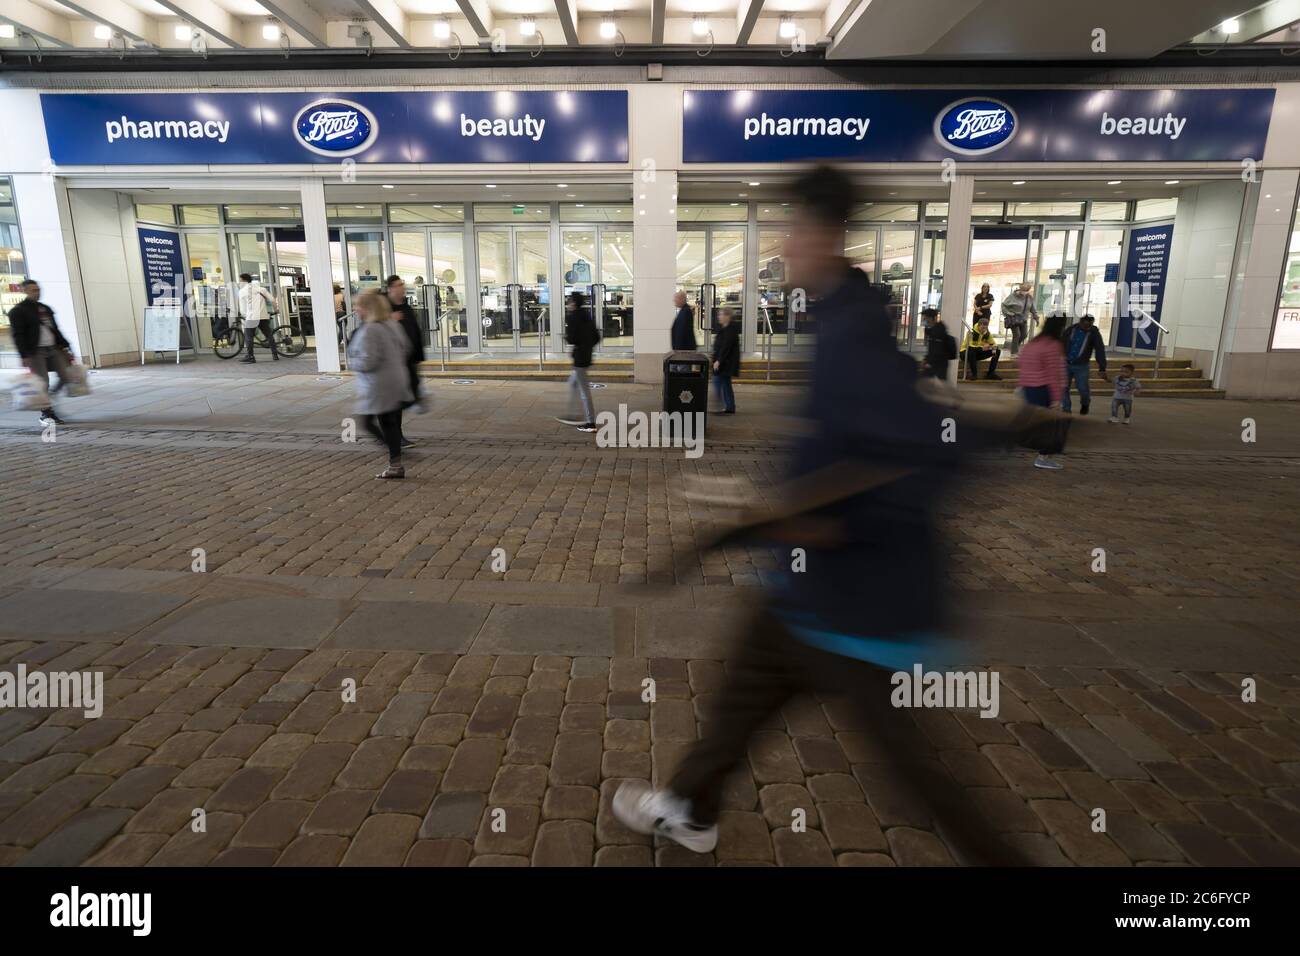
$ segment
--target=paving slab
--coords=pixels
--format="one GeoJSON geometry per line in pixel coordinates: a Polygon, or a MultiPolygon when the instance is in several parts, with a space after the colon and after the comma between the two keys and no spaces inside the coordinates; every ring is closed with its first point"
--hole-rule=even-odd
{"type": "Polygon", "coordinates": [[[311,649],[317,647],[344,619],[347,605],[344,601],[299,597],[244,597],[232,596],[224,600],[196,600],[142,633],[139,638],[156,644],[209,645],[244,647],[311,649]]]}
{"type": "Polygon", "coordinates": [[[472,652],[478,654],[558,654],[574,656],[612,656],[615,651],[615,615],[611,608],[532,606],[496,606],[492,610],[472,646],[472,652]]]}
{"type": "Polygon", "coordinates": [[[23,590],[0,600],[0,635],[10,639],[37,637],[42,640],[51,637],[68,640],[111,641],[129,637],[178,608],[186,601],[182,594],[124,593],[65,589],[49,590],[23,590]]]}
{"type": "Polygon", "coordinates": [[[483,626],[490,608],[486,605],[422,601],[366,600],[359,603],[328,639],[323,646],[341,648],[366,648],[436,652],[467,653],[483,626]]]}

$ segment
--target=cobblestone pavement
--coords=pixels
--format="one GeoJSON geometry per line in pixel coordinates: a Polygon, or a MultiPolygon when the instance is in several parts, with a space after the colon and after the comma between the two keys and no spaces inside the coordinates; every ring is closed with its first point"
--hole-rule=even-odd
{"type": "MultiPolygon", "coordinates": [[[[186,368],[97,374],[97,405],[69,403],[73,425],[45,444],[28,416],[0,415],[0,473],[9,492],[0,527],[0,670],[102,671],[108,703],[97,720],[77,710],[0,709],[0,862],[8,864],[454,865],[951,864],[953,855],[922,813],[901,799],[840,700],[798,700],[768,722],[730,784],[717,853],[698,856],[626,832],[609,815],[610,794],[622,778],[662,779],[691,740],[724,672],[724,658],[778,556],[744,549],[694,560],[679,557],[719,513],[679,503],[677,485],[695,473],[735,479],[741,493],[759,497],[779,472],[787,390],[742,389],[740,417],[718,424],[698,462],[664,451],[606,451],[545,418],[562,411],[562,385],[436,385],[435,412],[411,425],[423,448],[404,484],[371,481],[379,455],[338,441],[347,383],[265,371],[226,377],[186,368]],[[192,548],[205,548],[208,573],[191,573],[192,548]],[[510,570],[491,572],[492,548],[505,548],[510,570]],[[642,702],[645,678],[654,678],[655,703],[642,702]],[[807,830],[792,829],[795,809],[805,810],[807,830]],[[207,832],[190,827],[202,807],[207,832]]],[[[951,710],[914,712],[940,759],[1002,831],[1043,864],[1294,864],[1300,861],[1300,523],[1293,512],[1300,454],[1300,408],[1284,405],[1150,400],[1135,425],[1080,428],[1066,472],[1039,474],[1021,456],[983,459],[945,506],[960,633],[974,662],[996,666],[1004,691],[996,720],[951,710]],[[1240,442],[1244,417],[1257,420],[1258,442],[1240,442]],[[1094,548],[1106,549],[1107,573],[1093,574],[1094,548]],[[1097,808],[1107,811],[1104,834],[1090,827],[1097,808]],[[1241,699],[1248,678],[1258,699],[1241,699]]],[[[598,400],[653,407],[655,389],[612,385],[598,400]]]]}

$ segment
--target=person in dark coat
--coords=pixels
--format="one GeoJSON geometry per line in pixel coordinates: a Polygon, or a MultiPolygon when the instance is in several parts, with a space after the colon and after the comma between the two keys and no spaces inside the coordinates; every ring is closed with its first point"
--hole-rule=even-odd
{"type": "MultiPolygon", "coordinates": [[[[387,278],[387,296],[392,309],[392,315],[406,333],[411,342],[411,349],[407,354],[406,361],[412,398],[403,403],[402,409],[408,408],[422,401],[421,383],[418,370],[419,364],[425,360],[423,334],[414,310],[407,300],[404,281],[400,276],[392,275],[387,278]]],[[[415,443],[403,434],[401,440],[401,447],[412,447],[415,443]]]]}
{"type": "Polygon", "coordinates": [[[652,833],[703,854],[716,848],[724,791],[734,769],[746,760],[751,738],[798,693],[840,697],[854,708],[879,765],[900,802],[932,822],[964,863],[1020,863],[1020,855],[999,839],[902,706],[918,706],[893,694],[897,675],[946,663],[938,631],[944,623],[945,548],[934,526],[933,512],[964,449],[942,439],[945,410],[924,400],[915,387],[915,361],[898,351],[888,309],[888,292],[844,259],[845,233],[855,198],[847,175],[821,166],[793,185],[800,205],[788,225],[787,252],[792,282],[809,292],[809,312],[818,323],[805,430],[790,460],[787,483],[772,492],[792,510],[776,512],[759,533],[742,541],[806,552],[806,573],[781,573],[739,635],[696,741],[683,753],[675,771],[655,787],[635,780],[622,783],[611,802],[615,818],[635,832],[652,833]]]}
{"type": "Polygon", "coordinates": [[[698,347],[694,330],[694,316],[693,311],[687,303],[687,298],[685,292],[679,290],[674,295],[674,304],[677,310],[671,329],[671,350],[676,351],[696,351],[698,347]]]}
{"type": "Polygon", "coordinates": [[[596,432],[594,405],[591,397],[588,370],[592,364],[594,347],[599,343],[601,337],[584,294],[575,290],[566,299],[565,340],[572,348],[573,367],[569,381],[570,411],[568,417],[558,419],[561,423],[576,426],[580,432],[596,432]]]}
{"type": "Polygon", "coordinates": [[[926,355],[923,366],[923,373],[943,381],[947,380],[949,363],[957,354],[956,340],[948,331],[936,309],[928,307],[921,311],[921,316],[925,326],[926,355]]]}
{"type": "Polygon", "coordinates": [[[740,351],[739,328],[733,321],[733,314],[730,309],[724,308],[719,311],[718,318],[720,329],[715,333],[712,353],[715,397],[724,405],[723,414],[735,414],[735,403],[732,379],[738,375],[740,370],[740,351]]]}
{"type": "MultiPolygon", "coordinates": [[[[40,286],[35,280],[28,278],[21,284],[25,297],[8,312],[12,340],[25,368],[48,382],[49,371],[57,372],[59,379],[58,389],[68,384],[69,368],[74,362],[70,344],[60,331],[55,321],[53,310],[40,300],[40,286]]],[[[42,424],[64,424],[51,405],[40,411],[39,419],[42,424]]]]}

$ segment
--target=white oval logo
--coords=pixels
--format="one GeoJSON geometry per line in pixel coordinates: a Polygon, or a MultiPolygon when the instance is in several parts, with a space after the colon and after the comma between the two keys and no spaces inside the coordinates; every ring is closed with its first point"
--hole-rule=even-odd
{"type": "Polygon", "coordinates": [[[987,154],[1001,148],[1014,136],[1018,125],[1018,118],[1010,106],[1000,100],[978,97],[971,97],[952,103],[939,113],[934,122],[934,134],[937,141],[951,151],[967,155],[987,154]]]}
{"type": "Polygon", "coordinates": [[[294,135],[303,147],[319,155],[339,158],[355,155],[372,146],[379,132],[379,124],[373,113],[359,104],[345,100],[323,99],[306,105],[296,114],[293,124],[294,135]]]}

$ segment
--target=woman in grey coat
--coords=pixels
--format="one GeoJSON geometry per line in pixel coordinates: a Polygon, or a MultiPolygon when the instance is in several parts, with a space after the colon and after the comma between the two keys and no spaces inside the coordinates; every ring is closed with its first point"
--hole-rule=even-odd
{"type": "Polygon", "coordinates": [[[413,400],[406,360],[411,346],[409,338],[401,327],[391,320],[391,308],[386,298],[375,292],[367,292],[356,300],[356,311],[363,322],[347,347],[348,369],[356,375],[357,397],[354,411],[361,416],[364,427],[389,449],[389,466],[377,477],[383,479],[402,479],[405,475],[401,457],[401,411],[404,403],[413,400]]]}

